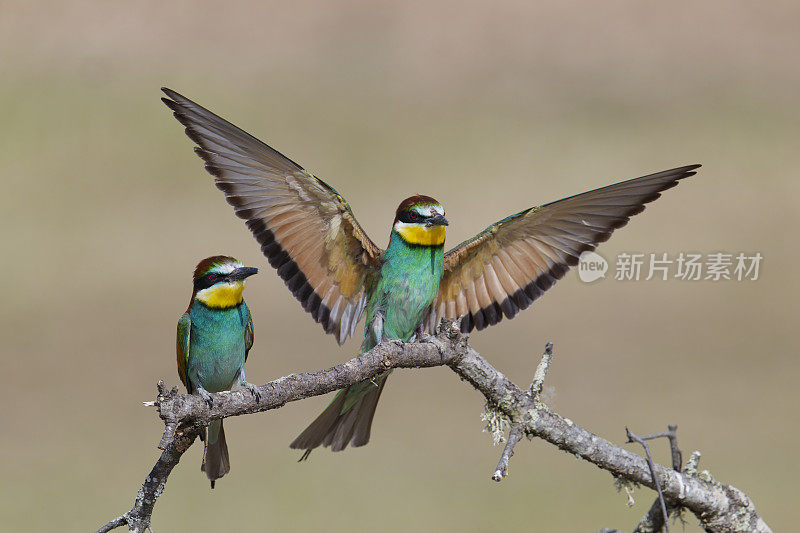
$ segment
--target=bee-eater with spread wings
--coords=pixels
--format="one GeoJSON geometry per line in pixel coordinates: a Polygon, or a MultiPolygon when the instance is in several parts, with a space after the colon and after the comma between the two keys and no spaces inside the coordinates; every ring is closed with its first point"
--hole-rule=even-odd
{"type": "MultiPolygon", "coordinates": [[[[242,296],[246,278],[258,272],[257,268],[245,267],[236,259],[226,256],[212,256],[201,261],[194,270],[192,295],[188,308],[179,320],[177,330],[177,361],[179,377],[190,393],[198,393],[210,407],[212,399],[209,393],[229,390],[236,385],[246,388],[258,398],[257,388],[245,379],[244,365],[254,340],[252,316],[242,296]]],[[[230,468],[228,452],[222,419],[212,421],[201,437],[204,441],[204,453],[201,468],[210,480],[212,490],[217,480],[229,472],[230,468]]]]}
{"type": "MultiPolygon", "coordinates": [[[[695,172],[699,165],[686,166],[626,181],[522,211],[503,219],[445,254],[444,248],[446,220],[443,206],[431,197],[419,195],[405,199],[396,210],[387,250],[380,249],[363,231],[347,202],[336,190],[269,146],[173,90],[163,89],[168,98],[162,99],[198,146],[195,150],[230,203],[260,243],[264,255],[308,313],[341,344],[353,334],[360,319],[367,315],[361,351],[369,350],[384,339],[410,340],[427,325],[430,329],[443,317],[461,320],[461,331],[481,330],[526,309],[574,265],[582,252],[592,250],[664,191],[695,172]]],[[[375,408],[389,372],[379,378],[342,389],[318,418],[290,444],[292,448],[307,450],[303,457],[321,445],[336,451],[368,443],[375,408]]]]}

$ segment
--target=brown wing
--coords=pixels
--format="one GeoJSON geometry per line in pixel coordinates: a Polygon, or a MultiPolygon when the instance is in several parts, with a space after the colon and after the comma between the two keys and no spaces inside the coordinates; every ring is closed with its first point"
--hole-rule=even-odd
{"type": "Polygon", "coordinates": [[[523,211],[494,224],[475,237],[461,244],[446,254],[443,277],[428,319],[428,328],[433,331],[441,318],[462,319],[461,331],[480,330],[501,321],[503,317],[512,318],[521,310],[528,307],[579,261],[580,254],[607,240],[614,230],[625,225],[630,217],[643,211],[645,204],[659,198],[660,192],[677,185],[678,180],[694,175],[699,165],[691,165],[622,182],[523,211]]]}
{"type": "Polygon", "coordinates": [[[200,146],[194,150],[206,163],[205,167],[214,176],[217,187],[221,189],[239,217],[244,219],[261,246],[263,253],[307,312],[341,343],[352,335],[366,304],[366,289],[379,271],[383,253],[367,236],[357,222],[348,204],[334,189],[261,141],[174,91],[163,89],[169,98],[162,99],[186,129],[187,135],[200,146]]]}

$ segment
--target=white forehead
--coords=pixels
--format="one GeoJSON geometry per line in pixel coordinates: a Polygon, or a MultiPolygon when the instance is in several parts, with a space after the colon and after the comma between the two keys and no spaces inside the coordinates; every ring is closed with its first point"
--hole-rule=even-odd
{"type": "Polygon", "coordinates": [[[216,264],[210,269],[210,271],[219,273],[224,274],[228,274],[234,271],[234,270],[243,266],[241,262],[235,261],[237,262],[228,262],[216,264]]]}
{"type": "Polygon", "coordinates": [[[428,204],[426,205],[422,205],[414,206],[414,210],[426,216],[434,216],[438,214],[444,214],[444,208],[440,205],[434,205],[428,204]]]}

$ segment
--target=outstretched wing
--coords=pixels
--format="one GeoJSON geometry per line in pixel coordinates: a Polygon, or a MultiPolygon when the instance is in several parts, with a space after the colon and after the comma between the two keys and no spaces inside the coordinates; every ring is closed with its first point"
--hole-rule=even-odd
{"type": "Polygon", "coordinates": [[[346,201],[331,187],[292,161],[249,134],[174,91],[163,88],[168,97],[162,99],[186,129],[186,134],[199,145],[194,151],[206,162],[205,167],[215,178],[216,183],[259,242],[263,253],[307,312],[342,344],[352,334],[365,308],[366,290],[380,269],[383,253],[362,230],[346,201]]]}
{"type": "Polygon", "coordinates": [[[433,331],[441,318],[461,319],[461,330],[466,333],[475,328],[479,330],[502,321],[503,316],[513,318],[520,310],[528,307],[579,261],[580,254],[607,240],[614,230],[625,225],[630,217],[644,210],[644,204],[659,198],[660,192],[677,185],[678,180],[694,175],[699,165],[690,165],[622,182],[520,212],[494,224],[473,238],[464,242],[446,254],[443,277],[428,318],[428,328],[433,331]]]}
{"type": "Polygon", "coordinates": [[[187,375],[187,367],[189,354],[189,350],[191,330],[191,319],[188,312],[183,314],[179,320],[177,327],[177,338],[176,342],[177,362],[177,367],[179,376],[182,382],[190,393],[192,392],[192,387],[187,375]]]}

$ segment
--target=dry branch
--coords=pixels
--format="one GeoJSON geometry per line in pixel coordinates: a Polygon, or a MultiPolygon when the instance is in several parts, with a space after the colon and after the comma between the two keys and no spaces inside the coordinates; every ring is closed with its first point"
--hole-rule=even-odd
{"type": "Polygon", "coordinates": [[[662,492],[660,484],[655,473],[655,468],[650,451],[649,446],[646,441],[650,438],[657,438],[653,436],[640,437],[635,434],[626,427],[626,432],[629,443],[635,442],[641,445],[644,449],[647,463],[652,479],[656,487],[658,507],[661,513],[661,520],[666,533],[670,533],[669,524],[669,514],[667,510],[667,506],[662,492]]]}
{"type": "MultiPolygon", "coordinates": [[[[633,531],[633,533],[656,533],[661,531],[662,527],[666,529],[668,526],[665,521],[664,512],[662,508],[662,504],[666,504],[666,513],[669,517],[682,508],[664,502],[662,494],[656,499],[647,512],[633,531]]],[[[677,425],[668,425],[668,431],[639,437],[644,440],[648,440],[665,437],[668,439],[671,451],[672,467],[674,471],[681,471],[682,465],[682,454],[677,444],[677,425]]]]}
{"type": "MultiPolygon", "coordinates": [[[[435,337],[429,337],[418,343],[384,342],[368,352],[327,370],[286,376],[258,387],[261,399],[257,400],[246,390],[215,394],[213,406],[209,408],[199,396],[168,393],[161,387],[155,404],[166,428],[160,444],[164,451],[140,490],[133,509],[100,529],[106,531],[127,524],[131,531],[144,532],[148,528],[155,500],[163,490],[168,475],[203,426],[215,419],[276,409],[289,402],[320,395],[375,377],[389,369],[447,366],[481,393],[490,407],[507,418],[512,427],[519,427],[524,434],[540,438],[609,472],[616,478],[656,488],[647,464],[642,457],[595,435],[548,409],[532,391],[523,391],[490,364],[467,344],[467,339],[451,322],[443,321],[435,337]]],[[[653,470],[669,505],[686,508],[695,514],[707,531],[718,533],[753,531],[762,532],[771,531],[755,510],[754,504],[744,493],[732,486],[720,484],[709,477],[674,471],[656,463],[653,470]]],[[[537,381],[540,388],[544,375],[537,381]]]]}
{"type": "MultiPolygon", "coordinates": [[[[514,454],[514,448],[520,440],[524,433],[522,426],[518,424],[513,424],[509,431],[507,441],[497,466],[491,478],[498,483],[509,475],[509,463],[511,458],[514,454]]],[[[552,356],[553,344],[549,342],[545,345],[545,350],[534,374],[534,377],[527,393],[534,402],[538,402],[543,388],[543,384],[552,361],[552,356]]]]}
{"type": "Polygon", "coordinates": [[[514,453],[514,448],[525,433],[519,425],[515,425],[510,429],[506,444],[504,448],[497,466],[492,476],[492,480],[499,482],[503,479],[508,476],[509,470],[509,462],[514,453]]]}

